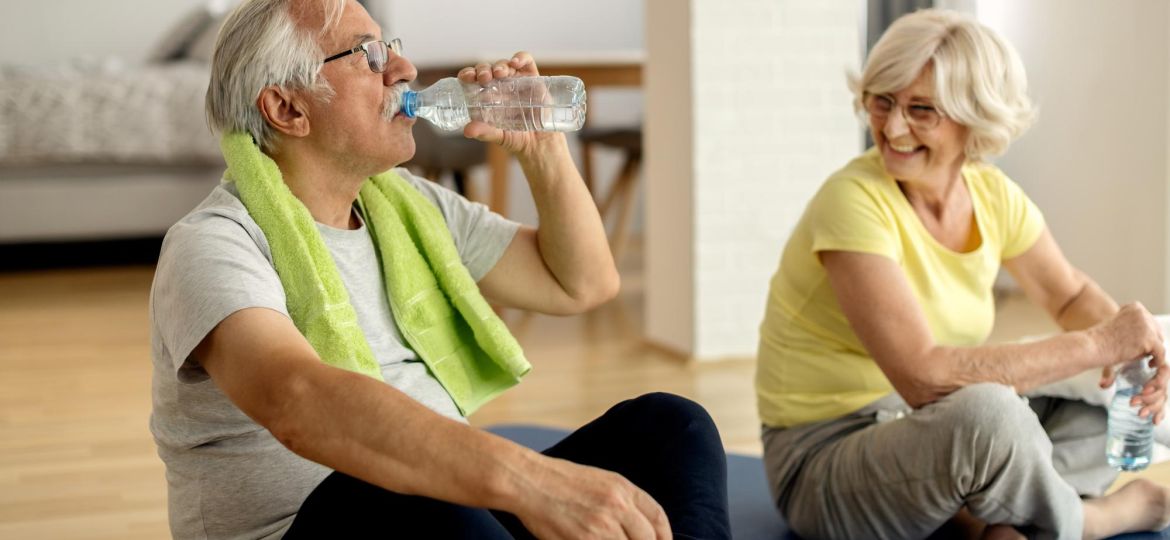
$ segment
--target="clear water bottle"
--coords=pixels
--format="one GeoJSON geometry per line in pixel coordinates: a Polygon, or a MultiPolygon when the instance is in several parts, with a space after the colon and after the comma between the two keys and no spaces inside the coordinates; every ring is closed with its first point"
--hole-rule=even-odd
{"type": "Polygon", "coordinates": [[[1147,356],[1127,364],[1122,368],[1115,381],[1116,392],[1108,408],[1108,438],[1106,444],[1106,454],[1108,463],[1113,467],[1125,471],[1134,471],[1144,469],[1150,464],[1153,446],[1153,413],[1145,418],[1138,417],[1141,406],[1130,406],[1130,400],[1141,391],[1143,386],[1153,375],[1155,370],[1147,365],[1152,357],[1147,356]]]}
{"type": "Polygon", "coordinates": [[[583,82],[579,78],[568,76],[540,76],[495,79],[484,85],[473,83],[464,84],[454,77],[446,78],[421,91],[408,91],[404,94],[402,112],[407,116],[427,119],[440,129],[447,131],[459,130],[472,120],[482,121],[506,131],[577,131],[584,125],[586,110],[586,95],[583,82]]]}

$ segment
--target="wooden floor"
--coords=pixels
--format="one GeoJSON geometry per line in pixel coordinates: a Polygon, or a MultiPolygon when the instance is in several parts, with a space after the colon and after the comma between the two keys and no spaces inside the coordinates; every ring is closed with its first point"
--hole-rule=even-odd
{"type": "MultiPolygon", "coordinates": [[[[153,269],[149,267],[116,268],[0,274],[0,538],[142,539],[167,537],[164,471],[147,429],[150,406],[150,369],[147,300],[153,269]]],[[[750,359],[695,365],[642,343],[641,271],[634,262],[623,269],[623,293],[617,300],[588,315],[564,318],[505,313],[535,368],[524,382],[471,417],[473,425],[522,422],[574,428],[589,420],[619,400],[651,391],[667,391],[693,398],[709,408],[730,451],[760,453],[752,381],[754,366],[750,359]]],[[[1001,341],[1053,329],[1036,311],[1019,299],[1009,297],[1002,305],[993,340],[1001,341]]],[[[1161,463],[1142,474],[1170,483],[1170,468],[1161,463]]]]}

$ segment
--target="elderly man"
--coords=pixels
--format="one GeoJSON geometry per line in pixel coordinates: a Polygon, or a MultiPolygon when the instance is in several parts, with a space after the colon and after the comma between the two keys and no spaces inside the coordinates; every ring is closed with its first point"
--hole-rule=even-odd
{"type": "MultiPolygon", "coordinates": [[[[464,416],[517,381],[529,368],[518,345],[485,302],[555,314],[580,313],[613,297],[620,284],[597,212],[570,158],[564,135],[502,132],[481,122],[467,125],[465,136],[502,145],[519,158],[541,217],[539,231],[518,225],[395,167],[413,156],[412,120],[397,112],[403,91],[416,74],[397,40],[384,41],[369,14],[353,0],[257,0],[245,2],[228,18],[218,38],[207,99],[208,121],[224,135],[225,182],[167,233],[151,298],[154,397],[151,427],[167,470],[171,527],[175,538],[346,538],[387,535],[411,538],[668,538],[728,538],[724,453],[716,430],[703,408],[682,398],[657,393],[621,403],[541,455],[467,425],[464,416]]],[[[466,82],[538,74],[533,58],[522,52],[510,59],[465,69],[458,74],[466,82]]]]}

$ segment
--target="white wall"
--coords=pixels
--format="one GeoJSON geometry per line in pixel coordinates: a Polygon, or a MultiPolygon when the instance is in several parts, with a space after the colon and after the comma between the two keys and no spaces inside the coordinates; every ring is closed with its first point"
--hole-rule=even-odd
{"type": "Polygon", "coordinates": [[[859,68],[861,3],[852,1],[812,2],[801,0],[739,0],[735,2],[649,0],[646,20],[654,21],[648,33],[647,136],[647,331],[650,339],[671,345],[699,359],[754,356],[770,276],[777,268],[780,251],[809,199],[826,176],[860,151],[859,127],[845,83],[845,71],[859,68]],[[678,324],[679,314],[690,316],[690,325],[678,324]],[[675,12],[690,8],[688,18],[676,17],[675,12]],[[669,250],[659,243],[684,243],[669,250]],[[678,44],[690,36],[690,48],[678,44]]]}
{"type": "Polygon", "coordinates": [[[977,0],[975,13],[988,25],[998,30],[1017,47],[1028,71],[1031,93],[1040,106],[1039,122],[997,163],[1029,193],[1045,214],[1050,228],[1072,263],[1087,272],[1120,302],[1140,300],[1156,312],[1170,310],[1170,250],[1167,218],[1170,208],[1170,106],[1170,2],[1139,0],[1100,2],[1093,0],[977,0]]]}
{"type": "Polygon", "coordinates": [[[28,66],[49,65],[62,61],[93,60],[115,57],[138,63],[147,57],[151,48],[162,40],[167,31],[186,13],[203,2],[199,0],[171,0],[163,1],[141,0],[9,0],[0,3],[0,20],[3,28],[0,32],[0,64],[28,66]]]}
{"type": "MultiPolygon", "coordinates": [[[[370,0],[370,12],[380,19],[387,34],[402,37],[412,60],[423,64],[467,57],[470,53],[497,52],[506,54],[523,48],[538,53],[604,50],[640,50],[642,46],[642,2],[625,0],[593,0],[585,2],[526,0],[503,0],[495,2],[470,2],[463,0],[370,0]]],[[[0,64],[37,65],[66,59],[117,56],[132,61],[142,61],[148,52],[185,13],[202,4],[222,5],[236,0],[11,0],[0,3],[0,21],[4,21],[0,37],[0,64]]]]}
{"type": "Polygon", "coordinates": [[[519,50],[529,50],[539,62],[539,55],[574,51],[641,50],[643,31],[642,5],[640,1],[620,0],[590,0],[586,2],[571,2],[563,0],[511,0],[491,2],[478,2],[463,0],[370,0],[371,12],[377,16],[387,34],[402,38],[410,59],[417,64],[440,63],[480,54],[510,54],[519,50]]]}

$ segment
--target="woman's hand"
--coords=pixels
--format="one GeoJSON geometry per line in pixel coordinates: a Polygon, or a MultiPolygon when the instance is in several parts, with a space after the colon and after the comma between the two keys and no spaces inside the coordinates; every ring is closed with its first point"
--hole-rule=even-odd
{"type": "MultiPolygon", "coordinates": [[[[473,120],[464,129],[464,136],[482,141],[500,144],[511,153],[519,155],[536,155],[547,142],[565,138],[563,134],[550,132],[537,132],[505,131],[481,121],[473,120]]],[[[534,77],[539,75],[536,63],[529,53],[521,51],[516,53],[512,58],[500,60],[493,63],[480,63],[473,67],[466,67],[459,71],[458,78],[463,83],[477,83],[484,86],[494,79],[514,77],[534,77]]]]}
{"type": "Polygon", "coordinates": [[[1100,384],[1103,389],[1112,385],[1121,366],[1135,360],[1149,356],[1149,366],[1157,369],[1156,374],[1143,386],[1142,391],[1131,400],[1130,405],[1141,405],[1139,416],[1146,417],[1152,415],[1155,423],[1160,423],[1165,415],[1167,383],[1170,379],[1170,368],[1166,365],[1164,341],[1159,324],[1141,303],[1123,305],[1113,317],[1090,330],[1102,351],[1102,356],[1108,363],[1103,369],[1100,384]]]}

